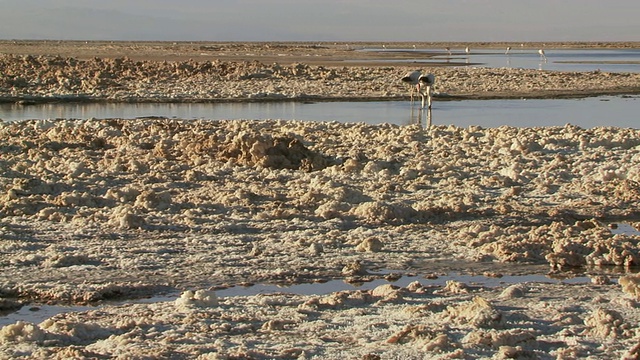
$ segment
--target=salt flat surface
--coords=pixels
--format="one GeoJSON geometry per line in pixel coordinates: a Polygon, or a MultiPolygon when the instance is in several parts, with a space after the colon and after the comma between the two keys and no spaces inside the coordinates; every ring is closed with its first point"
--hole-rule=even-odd
{"type": "Polygon", "coordinates": [[[2,200],[0,227],[0,292],[5,310],[24,302],[79,306],[102,304],[99,308],[60,314],[30,322],[17,321],[0,328],[0,353],[8,358],[26,354],[32,358],[121,356],[170,358],[273,357],[343,358],[347,356],[458,357],[524,356],[541,358],[637,356],[639,277],[633,272],[640,260],[638,233],[617,231],[610,223],[625,223],[636,228],[640,203],[640,130],[614,127],[480,127],[432,126],[269,120],[112,119],[108,120],[37,120],[1,124],[0,153],[2,200]],[[373,289],[348,289],[308,295],[285,292],[227,297],[224,289],[255,284],[290,286],[303,283],[337,281],[361,283],[393,278],[399,272],[398,283],[377,284],[373,289]],[[550,280],[508,284],[509,276],[525,276],[531,264],[546,268],[550,280]],[[179,292],[175,300],[139,304],[138,299],[179,292]],[[581,271],[574,282],[556,276],[575,270],[581,271]],[[436,280],[454,272],[459,276],[443,283],[436,280]],[[496,280],[491,283],[479,283],[477,276],[496,280]],[[108,302],[128,299],[134,302],[114,305],[108,302]]]}

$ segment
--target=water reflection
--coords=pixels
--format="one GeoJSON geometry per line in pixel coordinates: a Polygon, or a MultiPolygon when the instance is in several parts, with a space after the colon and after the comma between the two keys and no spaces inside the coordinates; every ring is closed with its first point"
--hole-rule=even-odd
{"type": "MultiPolygon", "coordinates": [[[[457,281],[471,286],[497,288],[519,283],[549,283],[582,284],[591,282],[588,276],[556,276],[540,274],[520,275],[506,275],[499,277],[490,277],[482,275],[470,275],[455,273],[451,273],[428,279],[419,275],[403,276],[395,280],[379,279],[359,283],[347,282],[343,280],[332,280],[321,283],[306,283],[284,286],[265,284],[257,284],[245,287],[239,286],[216,290],[216,294],[220,297],[254,296],[260,294],[286,293],[301,295],[324,295],[339,291],[371,290],[380,285],[391,284],[402,287],[406,287],[411,283],[417,281],[426,286],[445,286],[448,281],[457,281]]],[[[176,293],[144,299],[139,299],[116,302],[108,302],[94,306],[77,305],[73,306],[49,305],[27,305],[16,311],[0,317],[0,327],[20,321],[39,323],[57,314],[73,312],[80,312],[99,309],[103,305],[121,305],[131,303],[152,303],[173,301],[181,295],[176,293]]]]}
{"type": "Polygon", "coordinates": [[[0,104],[0,119],[8,121],[63,118],[67,119],[112,118],[134,119],[140,117],[161,117],[187,119],[278,119],[289,120],[355,122],[371,124],[387,123],[401,125],[420,123],[426,126],[439,125],[498,127],[503,125],[520,127],[576,125],[585,128],[600,126],[610,126],[640,128],[637,114],[640,103],[640,95],[628,96],[608,96],[580,99],[484,100],[444,101],[434,98],[432,113],[413,109],[409,101],[299,103],[293,102],[257,103],[181,104],[50,104],[27,106],[12,104],[0,104]]]}
{"type": "Polygon", "coordinates": [[[409,124],[419,124],[422,128],[429,129],[432,125],[432,108],[416,108],[412,106],[411,108],[409,124]]]}

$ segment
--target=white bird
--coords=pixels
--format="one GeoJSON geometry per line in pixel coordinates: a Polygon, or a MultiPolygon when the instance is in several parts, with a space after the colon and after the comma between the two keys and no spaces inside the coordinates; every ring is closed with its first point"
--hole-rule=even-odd
{"type": "Polygon", "coordinates": [[[411,91],[410,95],[412,104],[413,104],[413,94],[415,89],[419,93],[422,99],[421,102],[421,108],[425,108],[425,101],[429,109],[431,109],[432,100],[431,99],[431,94],[432,88],[435,82],[435,75],[431,74],[424,74],[419,70],[415,70],[406,74],[401,80],[411,86],[411,91]]]}
{"type": "Polygon", "coordinates": [[[511,50],[511,46],[507,46],[505,53],[506,54],[508,54],[510,51],[511,50]]]}
{"type": "Polygon", "coordinates": [[[466,54],[469,55],[470,53],[470,48],[467,46],[465,49],[466,54]]]}
{"type": "Polygon", "coordinates": [[[445,49],[447,52],[450,57],[452,54],[450,48],[451,47],[445,47],[445,49]]]}
{"type": "Polygon", "coordinates": [[[540,58],[544,60],[546,63],[547,59],[545,55],[545,53],[543,49],[539,49],[538,52],[540,54],[540,58]]]}

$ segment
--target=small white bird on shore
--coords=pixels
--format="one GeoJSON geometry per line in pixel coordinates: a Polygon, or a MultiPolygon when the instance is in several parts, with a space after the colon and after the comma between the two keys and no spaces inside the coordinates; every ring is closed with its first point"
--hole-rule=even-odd
{"type": "Polygon", "coordinates": [[[432,92],[432,88],[435,82],[435,75],[431,74],[424,74],[419,70],[415,70],[406,74],[401,80],[411,86],[411,102],[413,105],[413,94],[415,90],[420,94],[421,98],[421,108],[425,108],[425,104],[430,110],[432,102],[431,96],[432,92]]]}
{"type": "Polygon", "coordinates": [[[511,50],[511,46],[507,46],[505,53],[505,54],[509,54],[510,50],[511,50]]]}

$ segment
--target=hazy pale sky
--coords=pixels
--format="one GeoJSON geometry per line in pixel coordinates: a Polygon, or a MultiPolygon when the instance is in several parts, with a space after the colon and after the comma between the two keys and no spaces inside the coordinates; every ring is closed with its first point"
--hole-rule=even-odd
{"type": "Polygon", "coordinates": [[[0,0],[0,39],[118,40],[219,41],[481,41],[640,41],[640,0],[364,0],[0,0]]]}

